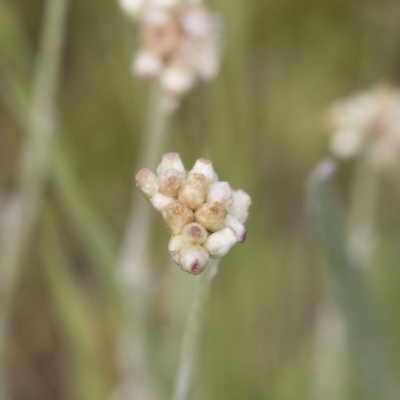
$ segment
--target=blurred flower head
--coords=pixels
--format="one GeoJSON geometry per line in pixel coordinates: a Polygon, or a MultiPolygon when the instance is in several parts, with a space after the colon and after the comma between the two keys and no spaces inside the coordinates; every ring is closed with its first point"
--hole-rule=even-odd
{"type": "Polygon", "coordinates": [[[350,158],[364,151],[371,163],[377,167],[386,167],[392,165],[398,161],[400,150],[400,90],[387,86],[378,86],[370,91],[360,92],[346,99],[336,101],[328,111],[328,121],[333,130],[330,143],[331,150],[337,157],[350,158]]]}
{"type": "Polygon", "coordinates": [[[135,57],[132,67],[132,71],[137,78],[146,79],[159,78],[162,87],[167,94],[179,98],[186,94],[194,85],[198,79],[211,80],[218,74],[220,53],[220,26],[218,17],[213,14],[204,6],[190,0],[120,0],[120,6],[128,16],[140,24],[140,48],[135,57]]]}
{"type": "Polygon", "coordinates": [[[227,182],[220,182],[213,168],[211,161],[204,158],[197,160],[193,168],[187,173],[178,153],[168,153],[163,156],[161,164],[157,167],[157,176],[147,169],[140,170],[136,176],[136,182],[143,194],[160,213],[167,228],[172,234],[169,244],[169,250],[171,257],[184,271],[196,275],[202,272],[210,257],[219,258],[227,254],[234,244],[245,240],[247,231],[243,224],[248,216],[248,209],[251,203],[250,195],[241,190],[233,190],[227,182]]]}

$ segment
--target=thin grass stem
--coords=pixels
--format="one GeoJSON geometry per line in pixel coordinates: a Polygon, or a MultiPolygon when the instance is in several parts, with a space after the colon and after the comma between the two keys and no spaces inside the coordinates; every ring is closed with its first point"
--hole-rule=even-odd
{"type": "Polygon", "coordinates": [[[40,46],[40,50],[33,81],[33,92],[28,121],[28,134],[22,149],[19,165],[18,187],[14,194],[5,201],[1,210],[3,215],[0,230],[0,292],[1,296],[0,307],[0,368],[4,368],[5,344],[9,314],[18,275],[19,268],[25,252],[41,206],[43,195],[43,187],[47,178],[49,142],[54,134],[56,117],[55,112],[55,98],[58,87],[64,36],[64,30],[69,0],[49,0],[46,4],[40,46]]]}
{"type": "Polygon", "coordinates": [[[45,218],[44,231],[41,246],[46,274],[55,310],[55,316],[60,325],[67,346],[74,378],[72,385],[72,390],[78,399],[95,400],[106,399],[109,388],[104,377],[104,373],[99,366],[101,365],[97,347],[94,326],[90,323],[91,319],[88,312],[85,308],[84,300],[78,288],[67,262],[67,258],[62,246],[59,230],[56,225],[54,212],[48,211],[45,218]]]}
{"type": "MultiPolygon", "coordinates": [[[[59,140],[53,137],[48,142],[50,159],[48,160],[52,167],[48,171],[54,185],[61,204],[70,217],[70,221],[82,243],[91,261],[106,293],[108,303],[112,309],[114,317],[119,317],[120,303],[120,295],[114,272],[115,263],[117,259],[117,246],[115,238],[110,234],[108,228],[87,199],[84,192],[77,179],[69,157],[59,140]]],[[[16,119],[22,129],[27,132],[28,120],[27,116],[29,108],[25,90],[18,85],[13,73],[3,67],[2,72],[7,79],[7,85],[0,94],[11,115],[16,119]]]]}

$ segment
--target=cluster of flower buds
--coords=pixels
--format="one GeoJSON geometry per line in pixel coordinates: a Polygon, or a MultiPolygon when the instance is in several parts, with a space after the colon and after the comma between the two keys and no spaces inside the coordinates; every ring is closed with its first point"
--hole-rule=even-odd
{"type": "Polygon", "coordinates": [[[242,190],[233,190],[227,182],[219,182],[210,160],[203,158],[197,160],[193,168],[187,173],[178,153],[168,153],[163,156],[161,164],[157,167],[157,176],[147,169],[140,170],[136,176],[136,182],[143,194],[160,213],[167,228],[172,234],[169,244],[169,251],[172,258],[184,271],[196,275],[202,272],[210,257],[217,258],[225,256],[234,244],[245,240],[247,230],[243,224],[248,216],[248,209],[251,203],[250,196],[242,190]]]}
{"type": "Polygon", "coordinates": [[[374,166],[381,167],[391,165],[398,160],[400,149],[400,91],[388,86],[379,86],[368,92],[361,92],[347,99],[337,101],[331,106],[328,117],[330,125],[334,129],[330,144],[332,152],[339,157],[350,158],[364,151],[374,166]]]}
{"type": "Polygon", "coordinates": [[[211,80],[217,75],[219,67],[220,43],[220,29],[217,17],[196,1],[190,0],[119,0],[121,7],[130,18],[139,22],[140,26],[140,49],[134,59],[132,70],[137,77],[144,79],[160,78],[161,85],[166,93],[172,96],[180,98],[192,88],[198,78],[205,80],[211,80]]]}

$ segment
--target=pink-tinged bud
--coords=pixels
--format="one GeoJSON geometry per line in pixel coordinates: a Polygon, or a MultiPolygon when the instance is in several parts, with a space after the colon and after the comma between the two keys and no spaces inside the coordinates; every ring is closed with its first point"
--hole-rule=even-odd
{"type": "Polygon", "coordinates": [[[157,56],[147,51],[140,51],[136,56],[133,63],[132,68],[132,73],[137,77],[145,80],[154,78],[158,76],[161,72],[163,67],[161,59],[157,56]]]}
{"type": "Polygon", "coordinates": [[[186,177],[186,171],[183,164],[181,159],[178,153],[171,152],[163,155],[162,160],[160,164],[157,168],[157,174],[161,174],[169,169],[173,169],[185,175],[186,177]]]}
{"type": "Polygon", "coordinates": [[[180,188],[182,184],[182,180],[184,176],[183,174],[174,169],[169,169],[159,174],[158,179],[158,191],[163,194],[167,196],[173,197],[177,197],[180,188]]]}
{"type": "Polygon", "coordinates": [[[179,193],[179,200],[185,203],[190,209],[195,210],[201,206],[205,202],[206,194],[206,188],[207,184],[205,176],[201,174],[195,173],[190,173],[187,178],[183,183],[181,189],[179,193]]]}
{"type": "Polygon", "coordinates": [[[176,235],[180,234],[185,225],[190,224],[193,220],[193,212],[183,203],[177,200],[175,200],[168,205],[162,212],[162,216],[165,223],[168,228],[172,234],[176,235]]]}
{"type": "Polygon", "coordinates": [[[184,66],[177,65],[173,65],[166,68],[163,72],[161,76],[161,86],[169,96],[180,98],[190,91],[194,85],[196,80],[194,72],[192,68],[184,66]]]}
{"type": "Polygon", "coordinates": [[[208,251],[199,245],[189,245],[184,247],[180,253],[180,265],[183,270],[193,275],[197,275],[202,272],[209,259],[209,255],[208,251]]]}
{"type": "Polygon", "coordinates": [[[187,243],[183,237],[184,236],[178,235],[174,235],[176,236],[172,236],[169,242],[168,248],[171,258],[178,264],[180,264],[180,253],[183,248],[187,243]]]}
{"type": "Polygon", "coordinates": [[[162,211],[170,204],[175,200],[172,197],[166,196],[160,193],[156,193],[150,200],[150,201],[155,209],[161,212],[162,211]]]}
{"type": "Polygon", "coordinates": [[[187,243],[198,244],[203,244],[206,240],[208,236],[208,234],[205,228],[201,225],[197,223],[192,223],[185,226],[182,231],[182,236],[187,243]]]}
{"type": "Polygon", "coordinates": [[[212,203],[206,203],[201,206],[195,213],[195,221],[202,225],[206,229],[211,232],[216,232],[224,227],[224,221],[226,217],[227,213],[225,208],[222,203],[218,202],[212,203]]]}
{"type": "Polygon", "coordinates": [[[157,190],[157,178],[150,170],[143,168],[145,169],[141,169],[136,175],[135,178],[137,186],[139,187],[143,194],[147,199],[149,199],[156,194],[157,190]]]}
{"type": "Polygon", "coordinates": [[[224,224],[227,227],[231,228],[234,232],[237,238],[237,241],[241,243],[245,241],[247,233],[247,230],[245,226],[238,220],[234,217],[232,215],[228,214],[225,219],[224,224]]]}
{"type": "Polygon", "coordinates": [[[199,158],[196,162],[189,174],[196,173],[197,173],[201,174],[205,176],[208,184],[218,181],[218,178],[213,168],[212,163],[209,159],[203,158],[199,158]]]}
{"type": "Polygon", "coordinates": [[[248,216],[248,210],[251,204],[251,199],[249,195],[245,191],[241,190],[235,190],[233,196],[233,201],[232,205],[228,208],[228,212],[239,221],[243,223],[247,220],[248,216]]]}
{"type": "Polygon", "coordinates": [[[227,182],[215,182],[208,187],[208,191],[207,195],[206,202],[210,203],[213,202],[221,202],[227,210],[232,205],[233,201],[233,192],[230,186],[227,182]]]}
{"type": "Polygon", "coordinates": [[[231,248],[237,241],[236,235],[231,228],[227,227],[223,229],[210,235],[204,245],[204,248],[209,252],[210,256],[214,258],[218,258],[222,257],[228,253],[231,248]]]}

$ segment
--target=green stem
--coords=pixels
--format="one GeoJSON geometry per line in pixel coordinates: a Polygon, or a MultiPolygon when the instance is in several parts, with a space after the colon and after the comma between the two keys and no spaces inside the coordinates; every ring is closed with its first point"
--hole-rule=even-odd
{"type": "Polygon", "coordinates": [[[23,146],[19,167],[19,184],[16,193],[7,200],[2,211],[4,216],[0,229],[0,306],[0,362],[4,367],[5,339],[10,307],[16,284],[19,268],[25,252],[41,206],[43,194],[43,188],[47,177],[48,167],[48,144],[54,133],[55,127],[55,99],[58,86],[66,16],[68,0],[48,0],[46,4],[39,56],[33,82],[33,93],[28,122],[28,136],[23,146]]]}
{"type": "Polygon", "coordinates": [[[58,142],[54,142],[52,148],[53,181],[55,186],[57,195],[68,216],[70,216],[71,223],[75,229],[76,234],[83,244],[89,256],[92,261],[100,281],[105,291],[108,303],[116,318],[119,316],[120,302],[120,295],[118,286],[116,281],[114,268],[117,257],[117,244],[102,220],[86,200],[83,189],[79,184],[72,169],[67,156],[58,142]]]}
{"type": "Polygon", "coordinates": [[[348,358],[346,352],[346,337],[345,324],[342,315],[330,293],[321,300],[316,317],[313,339],[313,386],[311,399],[316,400],[333,400],[344,399],[346,390],[345,386],[346,376],[348,372],[347,364],[348,358]]]}
{"type": "MultiPolygon", "coordinates": [[[[138,192],[135,186],[132,195],[133,201],[119,261],[119,278],[123,293],[123,312],[125,324],[120,341],[121,358],[120,362],[123,376],[123,382],[136,382],[137,393],[132,397],[140,399],[139,391],[151,393],[155,389],[147,361],[147,348],[146,319],[148,304],[149,272],[148,258],[148,249],[150,238],[151,219],[154,212],[145,200],[138,196],[138,192]]],[[[166,130],[168,120],[178,104],[171,99],[164,96],[157,85],[151,95],[147,127],[138,159],[138,169],[144,167],[155,168],[163,150],[168,137],[166,130]]]]}
{"type": "MultiPolygon", "coordinates": [[[[376,215],[378,207],[378,184],[379,177],[377,171],[369,162],[365,154],[361,154],[357,160],[351,188],[349,214],[347,228],[347,250],[353,265],[366,269],[370,266],[376,243],[376,215]]],[[[339,311],[329,298],[321,304],[321,308],[317,317],[316,355],[315,392],[315,398],[320,399],[323,392],[332,399],[343,397],[345,389],[345,371],[343,367],[346,363],[346,353],[345,333],[342,328],[344,324],[343,318],[339,311]]]]}
{"type": "Polygon", "coordinates": [[[171,400],[188,400],[190,395],[197,370],[198,356],[201,343],[201,334],[206,310],[212,283],[214,278],[218,271],[219,259],[217,260],[211,260],[205,270],[200,276],[196,277],[194,297],[192,303],[184,334],[182,345],[180,362],[176,378],[174,392],[171,400]]]}
{"type": "Polygon", "coordinates": [[[369,400],[383,399],[388,400],[394,400],[398,398],[399,389],[396,378],[398,374],[390,359],[390,353],[381,330],[381,322],[372,297],[365,282],[365,276],[354,265],[354,261],[348,254],[343,217],[341,212],[334,182],[335,164],[331,161],[324,161],[315,171],[310,181],[310,203],[327,262],[334,285],[336,300],[340,308],[346,324],[350,347],[352,351],[362,387],[364,391],[364,399],[369,400]]]}

